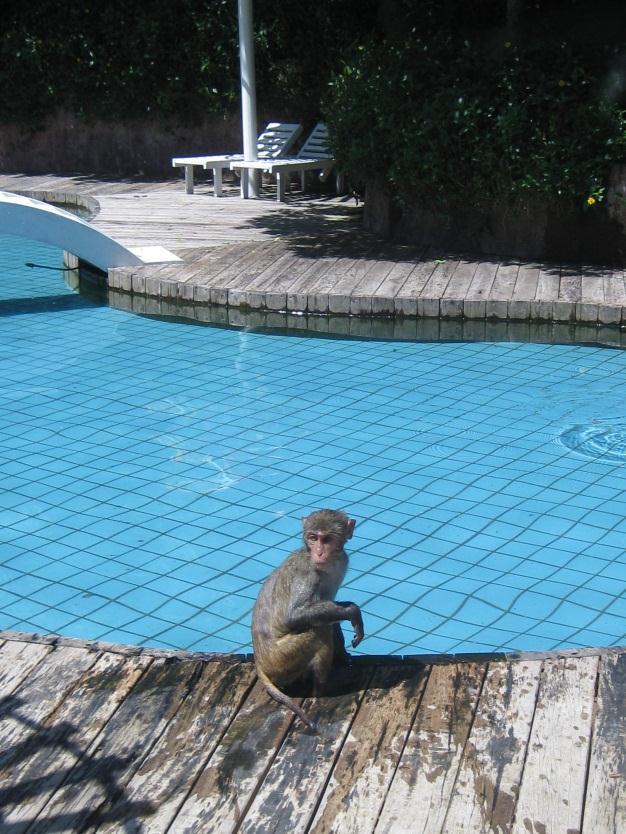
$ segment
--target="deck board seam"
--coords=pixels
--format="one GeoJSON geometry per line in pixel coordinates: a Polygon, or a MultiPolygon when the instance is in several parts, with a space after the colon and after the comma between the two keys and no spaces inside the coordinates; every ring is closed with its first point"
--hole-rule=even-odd
{"type": "Polygon", "coordinates": [[[416,722],[422,703],[426,689],[433,667],[429,665],[428,670],[421,685],[421,690],[404,737],[402,745],[390,779],[388,780],[384,794],[381,799],[378,809],[377,815],[372,828],[373,834],[375,834],[377,827],[382,816],[384,807],[390,792],[393,783],[396,777],[410,737],[416,722]]]}

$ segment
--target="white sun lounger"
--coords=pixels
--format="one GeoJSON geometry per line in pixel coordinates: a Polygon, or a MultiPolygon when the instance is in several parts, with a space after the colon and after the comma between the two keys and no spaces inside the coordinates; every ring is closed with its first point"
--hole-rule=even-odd
{"type": "MultiPolygon", "coordinates": [[[[172,158],[172,166],[184,168],[186,194],[194,193],[194,167],[200,167],[213,170],[213,184],[215,197],[222,196],[222,170],[229,170],[233,161],[245,159],[243,154],[219,154],[215,155],[172,158]]],[[[258,159],[263,160],[270,160],[281,156],[290,150],[302,131],[302,126],[298,124],[273,122],[268,124],[258,138],[257,145],[258,159]]]]}
{"type": "MultiPolygon", "coordinates": [[[[277,201],[284,201],[287,184],[292,173],[300,172],[302,189],[304,190],[306,171],[311,170],[320,170],[320,180],[324,181],[335,165],[335,161],[328,146],[328,133],[326,125],[322,123],[318,123],[296,156],[288,157],[283,155],[279,158],[270,161],[260,159],[252,161],[241,158],[233,159],[230,164],[231,169],[244,171],[255,170],[260,170],[276,175],[277,183],[277,201]]],[[[242,174],[242,197],[248,196],[243,191],[245,177],[242,174]]]]}

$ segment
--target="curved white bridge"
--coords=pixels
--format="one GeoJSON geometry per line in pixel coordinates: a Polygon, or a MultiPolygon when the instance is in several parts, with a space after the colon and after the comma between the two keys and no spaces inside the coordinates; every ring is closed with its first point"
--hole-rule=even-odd
{"type": "Polygon", "coordinates": [[[55,206],[16,194],[0,191],[0,233],[19,235],[58,247],[105,271],[112,267],[133,266],[181,261],[177,256],[160,246],[126,247],[77,216],[55,206]]]}

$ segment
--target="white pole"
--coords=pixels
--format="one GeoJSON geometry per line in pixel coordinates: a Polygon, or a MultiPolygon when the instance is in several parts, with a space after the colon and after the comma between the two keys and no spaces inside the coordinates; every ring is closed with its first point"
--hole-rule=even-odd
{"type": "MultiPolygon", "coordinates": [[[[245,160],[257,160],[257,129],[256,94],[254,56],[252,0],[238,0],[239,39],[240,49],[241,100],[242,118],[243,148],[245,160]]],[[[259,197],[258,172],[253,172],[253,176],[248,177],[248,172],[242,168],[242,196],[259,197]]]]}

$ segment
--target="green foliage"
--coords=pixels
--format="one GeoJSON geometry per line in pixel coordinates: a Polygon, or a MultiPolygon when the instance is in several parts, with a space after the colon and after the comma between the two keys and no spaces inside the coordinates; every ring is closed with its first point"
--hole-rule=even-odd
{"type": "MultiPolygon", "coordinates": [[[[68,3],[51,0],[28,3],[6,0],[3,13],[3,36],[0,42],[0,121],[35,125],[56,109],[65,109],[84,119],[103,118],[113,120],[151,116],[190,123],[209,112],[224,114],[238,110],[240,96],[237,0],[148,0],[137,5],[123,1],[68,3]]],[[[375,18],[376,0],[328,0],[319,7],[299,2],[277,4],[268,0],[256,0],[254,7],[256,68],[259,109],[312,122],[319,117],[320,98],[346,49],[358,38],[371,31],[375,18]]]]}
{"type": "Polygon", "coordinates": [[[228,0],[205,0],[199,3],[180,0],[157,0],[137,5],[118,0],[102,4],[90,3],[68,4],[46,0],[33,5],[12,1],[4,15],[2,41],[0,45],[0,84],[3,90],[0,106],[0,120],[32,123],[58,108],[64,108],[83,118],[116,118],[141,117],[148,113],[165,117],[183,114],[191,120],[208,111],[223,111],[232,105],[238,90],[238,71],[236,5],[228,0]]]}
{"type": "Polygon", "coordinates": [[[511,202],[532,194],[555,201],[574,200],[587,204],[589,196],[601,201],[610,164],[624,156],[626,117],[616,96],[609,98],[607,80],[618,56],[612,51],[596,52],[565,44],[509,43],[503,39],[463,39],[441,35],[394,44],[361,46],[335,79],[325,106],[332,142],[341,165],[355,181],[379,179],[403,202],[421,202],[445,213],[461,203],[482,206],[501,200],[511,202]]]}

